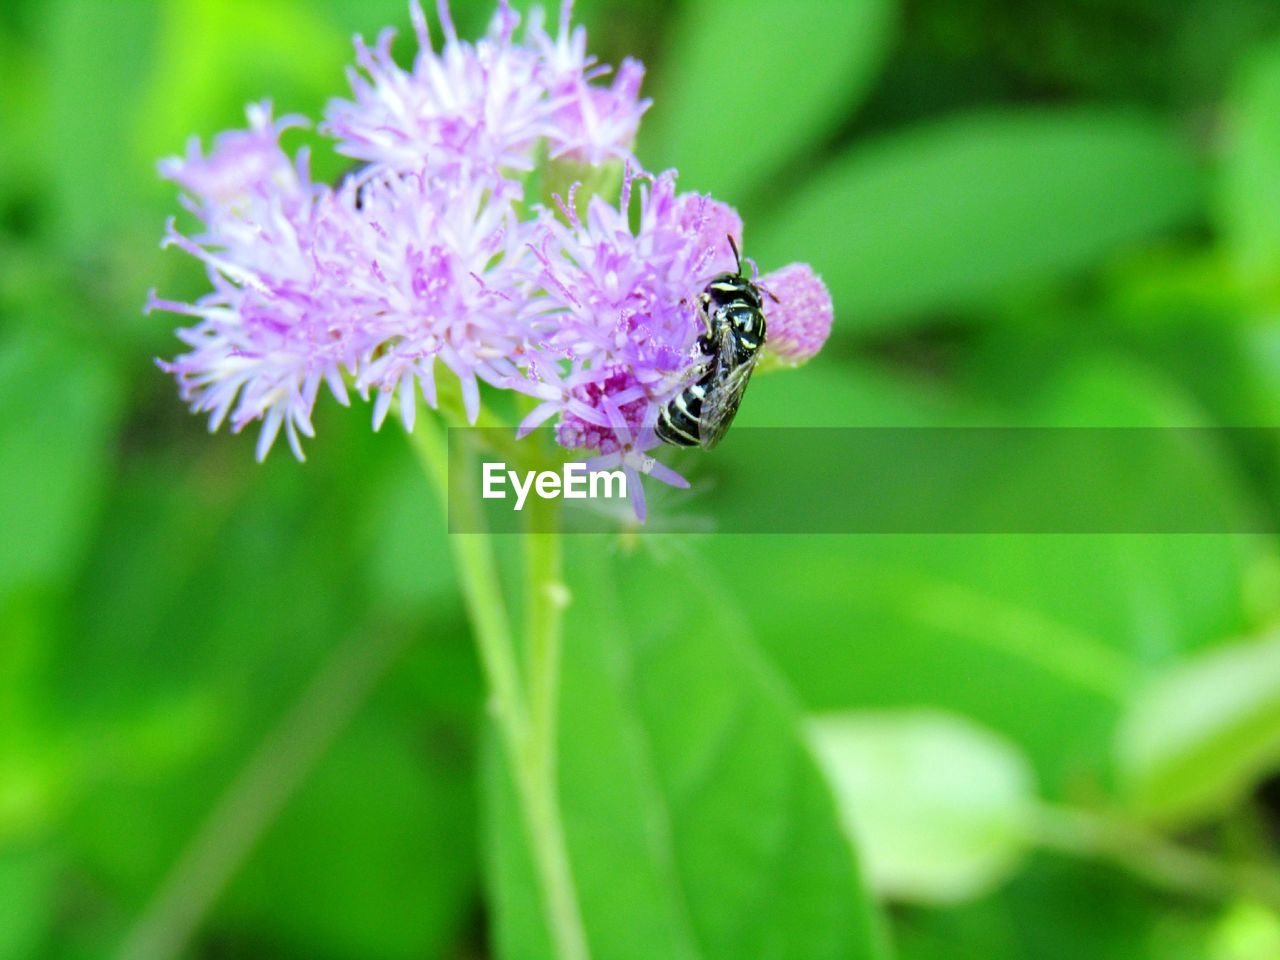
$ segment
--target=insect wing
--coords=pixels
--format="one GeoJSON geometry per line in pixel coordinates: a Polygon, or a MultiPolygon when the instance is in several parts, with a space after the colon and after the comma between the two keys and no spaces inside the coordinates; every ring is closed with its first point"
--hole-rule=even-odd
{"type": "Polygon", "coordinates": [[[716,374],[711,381],[704,399],[699,424],[699,440],[702,447],[709,449],[717,445],[727,432],[735,416],[757,361],[758,353],[745,362],[726,369],[720,365],[724,362],[718,360],[716,374]]]}

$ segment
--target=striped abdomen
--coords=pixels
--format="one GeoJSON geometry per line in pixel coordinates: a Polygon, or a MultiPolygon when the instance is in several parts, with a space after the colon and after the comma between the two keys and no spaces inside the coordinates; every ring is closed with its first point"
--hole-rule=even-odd
{"type": "Polygon", "coordinates": [[[698,382],[687,387],[660,410],[655,429],[656,437],[666,443],[679,446],[696,446],[700,444],[699,423],[708,383],[715,372],[710,369],[698,382]]]}

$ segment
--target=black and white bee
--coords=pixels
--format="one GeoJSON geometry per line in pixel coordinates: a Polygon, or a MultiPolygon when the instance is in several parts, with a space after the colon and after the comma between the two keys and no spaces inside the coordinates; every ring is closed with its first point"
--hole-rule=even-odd
{"type": "Polygon", "coordinates": [[[737,273],[720,274],[710,281],[698,298],[698,309],[706,330],[696,341],[703,356],[702,371],[695,382],[685,388],[660,410],[654,432],[659,440],[677,446],[700,446],[709,450],[721,441],[733,421],[765,341],[766,329],[760,288],[743,274],[741,258],[736,243],[729,237],[737,265],[737,273]]]}

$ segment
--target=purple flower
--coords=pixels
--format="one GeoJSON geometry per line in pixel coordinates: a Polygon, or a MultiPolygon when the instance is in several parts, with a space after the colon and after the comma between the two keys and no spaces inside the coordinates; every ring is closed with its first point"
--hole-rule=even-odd
{"type": "Polygon", "coordinates": [[[763,277],[759,283],[771,295],[764,298],[768,335],[765,356],[777,365],[797,366],[809,360],[818,353],[830,334],[834,313],[831,295],[821,279],[808,264],[793,263],[763,277]]]}
{"type": "MultiPolygon", "coordinates": [[[[562,415],[561,441],[597,441],[600,429],[616,432],[621,417],[641,444],[652,443],[651,429],[660,406],[683,386],[700,358],[696,342],[702,327],[695,299],[712,275],[736,268],[729,237],[741,237],[741,221],[731,208],[698,194],[677,194],[673,172],[651,179],[627,175],[617,207],[596,196],[591,199],[585,219],[579,217],[572,197],[559,206],[563,219],[546,219],[535,251],[541,266],[539,291],[529,301],[540,356],[552,361],[528,365],[525,377],[509,384],[545,401],[521,425],[525,431],[558,413],[562,415]],[[633,187],[640,180],[638,226],[633,231],[629,220],[633,187]]],[[[614,443],[594,446],[607,452],[614,443]]]]}
{"type": "Polygon", "coordinates": [[[557,443],[568,449],[581,449],[612,453],[622,448],[620,439],[639,435],[644,427],[647,413],[647,392],[637,381],[634,374],[622,366],[602,371],[588,371],[578,377],[578,382],[566,384],[568,401],[556,429],[557,443]]]}
{"type": "Polygon", "coordinates": [[[219,209],[225,211],[243,210],[250,194],[273,190],[286,194],[299,192],[305,175],[283,151],[279,143],[280,135],[289,128],[308,126],[307,119],[291,115],[273,121],[271,103],[264,102],[247,107],[249,130],[229,131],[218,136],[209,155],[203,155],[198,138],[190,138],[185,157],[170,157],[160,162],[159,169],[162,175],[182,186],[206,214],[219,209]]]}
{"type": "Polygon", "coordinates": [[[350,254],[353,270],[346,295],[355,298],[368,318],[365,328],[376,347],[361,359],[356,383],[361,392],[377,391],[373,422],[379,427],[398,387],[405,428],[413,429],[413,387],[415,382],[429,405],[436,407],[434,368],[436,358],[459,379],[468,421],[475,422],[480,402],[478,380],[501,386],[518,371],[513,361],[526,349],[531,327],[521,317],[528,248],[537,221],[518,221],[513,203],[519,191],[504,181],[493,183],[430,178],[424,173],[411,175],[376,174],[348,187],[361,195],[360,209],[351,216],[350,254]]]}
{"type": "MultiPolygon", "coordinates": [[[[536,223],[516,221],[509,185],[373,174],[348,180],[338,191],[311,185],[301,164],[289,183],[255,184],[229,206],[198,197],[191,207],[207,228],[193,239],[180,234],[171,222],[167,241],[205,262],[214,291],[191,305],[151,297],[148,306],[197,317],[200,322],[178,334],[193,349],[161,367],[177,376],[183,396],[197,412],[209,412],[211,430],[229,417],[234,431],[261,419],[258,457],[263,458],[283,426],[294,454],[302,458],[300,436],[313,436],[311,414],[322,381],[342,404],[348,403],[348,377],[363,396],[375,391],[374,420],[380,426],[398,387],[405,426],[412,429],[414,384],[434,407],[436,357],[459,378],[468,415],[474,421],[479,405],[478,379],[505,383],[517,371],[511,361],[529,337],[519,318],[519,267],[536,223]]],[[[205,164],[222,164],[221,147],[241,141],[224,135],[205,164]]],[[[170,176],[183,177],[187,169],[169,166],[170,176]]]]}
{"type": "Polygon", "coordinates": [[[628,159],[640,117],[648,104],[637,97],[643,70],[633,61],[626,62],[610,87],[593,83],[609,71],[586,54],[585,30],[569,30],[570,3],[563,6],[559,36],[553,41],[536,20],[523,44],[514,39],[520,17],[502,0],[486,37],[474,44],[459,41],[445,2],[438,4],[445,42],[440,53],[433,52],[426,19],[418,0],[411,7],[419,48],[411,71],[400,68],[390,56],[394,30],[383,30],[373,48],[357,39],[358,68],[348,72],[354,99],[331,101],[323,129],[338,140],[338,152],[401,172],[428,169],[431,175],[452,176],[515,177],[532,169],[539,142],[546,142],[551,157],[569,154],[590,164],[614,157],[628,159]]]}
{"type": "MultiPolygon", "coordinates": [[[[216,428],[226,421],[237,431],[259,420],[258,457],[263,458],[282,429],[299,459],[322,384],[344,405],[352,389],[372,402],[376,429],[397,402],[405,429],[413,429],[417,395],[436,406],[439,368],[457,378],[467,418],[476,421],[483,385],[520,391],[540,401],[519,427],[521,434],[556,417],[556,439],[566,448],[590,451],[633,475],[637,514],[644,514],[640,474],[679,486],[686,482],[650,457],[659,409],[701,372],[699,295],[712,276],[737,269],[732,244],[741,244],[742,223],[735,210],[704,195],[677,192],[675,173],[641,173],[629,151],[648,102],[638,98],[643,67],[628,59],[613,77],[588,54],[584,30],[571,27],[566,3],[553,39],[537,14],[517,41],[518,15],[502,0],[486,37],[473,44],[459,41],[444,2],[438,7],[445,42],[433,52],[420,4],[410,7],[420,49],[409,71],[391,60],[392,31],[384,31],[372,49],[357,39],[352,99],[332,101],[322,131],[365,166],[334,187],[312,183],[305,151],[293,158],[281,148],[281,133],[306,121],[295,117],[273,119],[269,103],[249,107],[247,129],[221,134],[206,155],[195,141],[159,169],[184,189],[183,203],[201,225],[189,236],[170,223],[165,241],[204,262],[211,290],[192,304],[149,297],[148,307],[190,316],[194,323],[177,333],[189,350],[161,366],[176,377],[182,396],[216,428]],[[594,195],[580,205],[576,187],[550,209],[525,196],[525,176],[541,164],[552,182],[578,175],[595,184],[609,181],[592,170],[623,163],[621,195],[594,195]]],[[[831,328],[831,298],[810,268],[794,264],[760,281],[778,300],[766,303],[769,360],[794,365],[815,354],[831,328]]]]}
{"type": "Polygon", "coordinates": [[[635,164],[630,151],[636,136],[641,118],[652,102],[638,97],[645,70],[640,62],[629,58],[623,61],[609,87],[594,82],[611,72],[588,54],[585,27],[570,27],[571,0],[565,0],[562,6],[558,35],[554,43],[535,21],[530,37],[542,55],[541,80],[545,84],[552,129],[552,158],[563,156],[585,165],[599,165],[613,159],[635,164]]]}
{"type": "Polygon", "coordinates": [[[208,413],[211,431],[228,418],[236,432],[254,420],[263,421],[256,454],[262,460],[282,426],[297,457],[302,458],[300,435],[313,436],[311,413],[321,382],[327,382],[338,400],[347,402],[342,369],[353,370],[360,354],[369,348],[358,327],[341,320],[332,297],[334,271],[341,272],[342,252],[334,242],[332,223],[345,217],[342,205],[328,188],[312,186],[304,159],[292,164],[279,149],[278,135],[290,122],[271,123],[269,107],[250,108],[250,131],[220,136],[208,158],[192,147],[185,160],[165,160],[160,169],[190,190],[189,208],[204,222],[205,231],[193,239],[179,233],[171,219],[164,244],[177,246],[205,263],[213,290],[192,305],[149,296],[147,307],[196,317],[199,323],[178,333],[191,350],[161,367],[177,377],[182,395],[196,412],[208,413]]]}

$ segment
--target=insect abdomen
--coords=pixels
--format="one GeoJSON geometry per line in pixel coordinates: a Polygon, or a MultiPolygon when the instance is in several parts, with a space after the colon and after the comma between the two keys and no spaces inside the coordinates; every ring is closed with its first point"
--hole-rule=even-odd
{"type": "Polygon", "coordinates": [[[705,382],[709,376],[685,389],[660,410],[655,430],[658,439],[669,444],[680,446],[696,446],[700,444],[699,424],[705,392],[705,382]]]}

